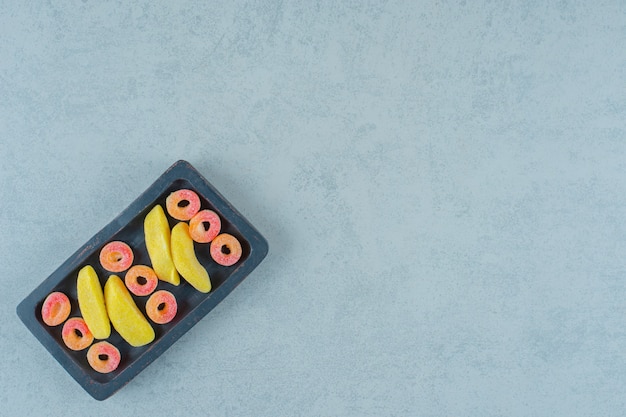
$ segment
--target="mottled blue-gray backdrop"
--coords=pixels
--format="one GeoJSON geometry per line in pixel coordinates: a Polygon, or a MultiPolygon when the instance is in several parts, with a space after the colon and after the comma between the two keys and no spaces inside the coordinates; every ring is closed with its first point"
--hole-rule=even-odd
{"type": "Polygon", "coordinates": [[[620,416],[626,407],[626,7],[623,1],[304,1],[132,2],[0,0],[0,294],[0,414],[8,416],[71,415],[352,416],[620,416]],[[82,244],[104,226],[179,158],[193,163],[267,238],[272,249],[261,266],[212,312],[132,382],[104,403],[92,400],[15,317],[15,306],[82,244]]]}

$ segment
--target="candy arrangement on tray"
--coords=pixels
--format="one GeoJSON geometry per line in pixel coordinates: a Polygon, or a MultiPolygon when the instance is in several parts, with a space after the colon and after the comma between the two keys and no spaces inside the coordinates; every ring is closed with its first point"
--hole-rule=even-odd
{"type": "Polygon", "coordinates": [[[18,315],[30,330],[77,381],[96,399],[106,399],[155,359],[225,297],[262,261],[268,250],[267,241],[186,161],[178,161],[121,214],[73,255],[18,306],[18,315]]]}

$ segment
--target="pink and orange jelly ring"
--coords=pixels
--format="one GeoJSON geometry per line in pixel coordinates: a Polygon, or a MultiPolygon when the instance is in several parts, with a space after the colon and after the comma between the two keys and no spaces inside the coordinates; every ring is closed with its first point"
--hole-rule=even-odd
{"type": "Polygon", "coordinates": [[[182,189],[171,193],[166,199],[166,207],[169,214],[174,218],[178,220],[185,221],[189,220],[200,210],[200,201],[198,196],[194,191],[186,189],[182,189]]]}
{"type": "Polygon", "coordinates": [[[242,248],[240,242],[233,236],[227,233],[223,233],[214,238],[211,243],[210,249],[210,253],[213,259],[219,264],[225,266],[230,266],[236,263],[241,258],[242,252],[242,248]]]}
{"type": "Polygon", "coordinates": [[[132,250],[126,243],[119,241],[113,241],[104,246],[100,253],[100,263],[105,269],[111,272],[121,272],[129,268],[132,264],[134,257],[132,250]]]}
{"type": "Polygon", "coordinates": [[[135,265],[129,269],[125,276],[125,283],[130,292],[138,296],[145,296],[150,294],[154,291],[158,284],[158,277],[151,267],[143,265],[135,265]]]}
{"type": "Polygon", "coordinates": [[[53,292],[47,296],[43,303],[41,312],[44,323],[49,326],[56,326],[64,322],[69,317],[71,310],[71,305],[68,297],[63,292],[53,292]]]}
{"type": "Polygon", "coordinates": [[[177,303],[173,294],[165,290],[159,290],[150,296],[146,304],[146,312],[149,318],[154,322],[158,324],[165,324],[170,322],[175,316],[177,312],[177,303]]]}
{"type": "Polygon", "coordinates": [[[221,221],[216,212],[206,209],[198,212],[189,222],[189,233],[193,240],[199,243],[209,243],[218,235],[221,229],[221,221]]]}
{"type": "Polygon", "coordinates": [[[83,319],[78,317],[73,317],[66,321],[62,330],[62,338],[67,347],[72,350],[77,351],[82,350],[90,346],[94,339],[94,337],[83,319]]]}
{"type": "Polygon", "coordinates": [[[100,373],[109,373],[117,369],[121,360],[121,356],[119,350],[111,344],[105,341],[101,341],[94,344],[90,347],[87,353],[87,360],[91,367],[96,371],[100,373]]]}

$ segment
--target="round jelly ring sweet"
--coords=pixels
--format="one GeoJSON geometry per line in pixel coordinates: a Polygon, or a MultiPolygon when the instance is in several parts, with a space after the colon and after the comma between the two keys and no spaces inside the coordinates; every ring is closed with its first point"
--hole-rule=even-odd
{"type": "Polygon", "coordinates": [[[74,317],[67,320],[64,325],[62,331],[62,339],[68,348],[75,351],[83,350],[92,344],[94,337],[83,319],[79,317],[74,317]]]}
{"type": "Polygon", "coordinates": [[[41,309],[42,319],[47,326],[56,326],[64,322],[69,316],[71,312],[71,306],[69,298],[63,293],[57,291],[49,294],[44,301],[41,309]]]}
{"type": "Polygon", "coordinates": [[[135,265],[128,270],[125,276],[125,284],[131,293],[138,296],[143,296],[150,295],[156,288],[158,284],[158,277],[151,267],[144,265],[135,265]]]}
{"type": "Polygon", "coordinates": [[[211,210],[206,209],[198,212],[189,222],[189,233],[193,240],[199,243],[209,243],[220,233],[221,227],[221,221],[218,214],[211,210]]]}
{"type": "Polygon", "coordinates": [[[173,294],[165,290],[160,290],[151,295],[146,304],[146,312],[149,318],[154,322],[158,324],[166,324],[173,320],[177,312],[177,303],[173,294]]]}
{"type": "Polygon", "coordinates": [[[230,266],[236,263],[241,258],[242,252],[242,248],[240,242],[233,236],[226,233],[222,233],[212,240],[210,249],[210,253],[215,262],[223,266],[230,266]]]}
{"type": "Polygon", "coordinates": [[[132,265],[134,258],[132,250],[126,243],[119,241],[114,241],[105,245],[102,249],[99,257],[102,267],[111,272],[121,272],[126,270],[132,265]]]}
{"type": "Polygon", "coordinates": [[[91,346],[87,353],[87,359],[90,365],[96,372],[103,373],[109,373],[117,369],[121,360],[121,355],[118,349],[107,341],[100,341],[91,346]]]}
{"type": "Polygon", "coordinates": [[[166,209],[172,218],[182,221],[190,220],[193,216],[197,214],[200,209],[200,200],[198,196],[194,191],[187,189],[183,189],[172,192],[166,199],[166,209]]]}

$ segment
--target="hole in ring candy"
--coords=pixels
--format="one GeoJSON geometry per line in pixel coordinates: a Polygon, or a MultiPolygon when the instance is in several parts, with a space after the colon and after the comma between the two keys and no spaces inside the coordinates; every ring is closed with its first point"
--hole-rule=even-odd
{"type": "Polygon", "coordinates": [[[158,324],[165,324],[170,322],[175,316],[177,312],[177,303],[173,294],[165,290],[159,290],[150,296],[146,303],[146,312],[149,318],[154,322],[158,324]]]}
{"type": "Polygon", "coordinates": [[[102,249],[99,257],[102,267],[111,272],[121,272],[129,268],[132,264],[134,257],[132,250],[126,243],[119,241],[114,241],[105,245],[102,249]]]}
{"type": "Polygon", "coordinates": [[[64,322],[69,317],[71,310],[71,305],[68,297],[63,292],[51,292],[46,298],[42,306],[41,313],[44,323],[49,326],[56,326],[64,322]]]}
{"type": "Polygon", "coordinates": [[[242,254],[242,248],[240,242],[233,236],[227,233],[223,233],[214,238],[211,243],[210,252],[213,259],[219,264],[225,266],[230,266],[236,263],[240,258],[242,254]]]}
{"type": "Polygon", "coordinates": [[[209,243],[220,233],[221,227],[221,221],[216,212],[206,209],[200,211],[192,217],[189,223],[189,232],[192,239],[199,243],[209,243]]]}
{"type": "Polygon", "coordinates": [[[131,293],[138,296],[145,296],[150,294],[154,291],[158,284],[158,277],[151,267],[143,265],[135,265],[128,270],[125,276],[125,284],[131,293]]]}
{"type": "Polygon", "coordinates": [[[166,199],[166,207],[169,214],[174,218],[178,220],[185,221],[189,220],[200,210],[200,201],[198,196],[194,191],[187,189],[182,189],[171,193],[166,199]]]}
{"type": "Polygon", "coordinates": [[[92,344],[94,337],[83,319],[78,317],[73,317],[66,321],[62,330],[62,339],[68,348],[75,351],[83,350],[92,344]]]}
{"type": "Polygon", "coordinates": [[[100,341],[92,345],[87,352],[87,359],[91,367],[96,371],[100,373],[109,373],[116,370],[121,360],[121,356],[119,350],[114,346],[108,342],[104,341],[100,341]]]}

